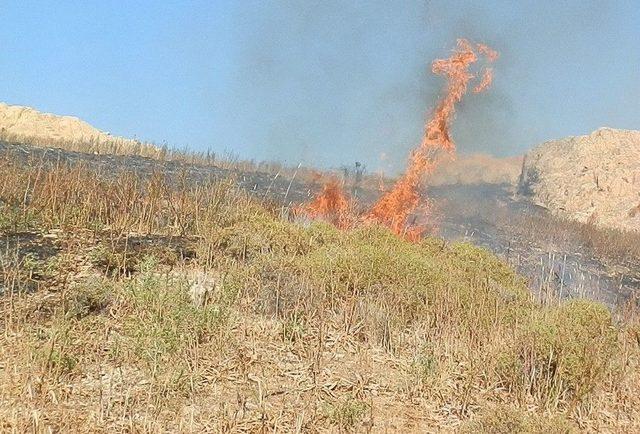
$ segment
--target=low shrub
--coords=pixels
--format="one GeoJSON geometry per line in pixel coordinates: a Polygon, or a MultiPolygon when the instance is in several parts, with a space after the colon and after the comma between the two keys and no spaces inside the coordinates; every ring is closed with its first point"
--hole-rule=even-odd
{"type": "Polygon", "coordinates": [[[520,315],[519,311],[531,307],[525,282],[499,260],[481,249],[468,245],[447,246],[430,238],[416,244],[400,239],[386,229],[373,226],[344,233],[339,241],[326,244],[297,259],[298,273],[307,276],[314,285],[339,298],[362,295],[387,300],[402,321],[432,319],[436,325],[449,326],[456,324],[460,330],[481,327],[492,327],[496,321],[511,323],[520,315]],[[494,315],[498,310],[500,316],[496,319],[494,315]]]}
{"type": "Polygon", "coordinates": [[[124,286],[122,293],[122,303],[125,308],[123,333],[126,345],[136,357],[145,361],[154,369],[169,362],[172,357],[209,340],[216,336],[220,326],[224,323],[228,313],[227,305],[218,303],[219,300],[213,300],[205,306],[199,307],[194,304],[189,296],[187,280],[183,278],[157,275],[152,271],[156,268],[153,258],[148,258],[142,266],[142,273],[124,286]]]}
{"type": "Polygon", "coordinates": [[[231,257],[244,260],[251,259],[263,254],[297,254],[305,252],[309,246],[308,238],[302,228],[289,224],[263,212],[258,214],[249,216],[246,220],[241,220],[227,227],[222,228],[213,236],[216,247],[231,257]]]}
{"type": "Polygon", "coordinates": [[[616,334],[612,326],[611,315],[606,307],[596,302],[581,299],[564,302],[557,306],[532,312],[531,317],[520,325],[515,339],[504,360],[510,360],[503,367],[503,375],[509,384],[522,387],[529,392],[542,398],[550,405],[562,400],[577,403],[587,398],[592,391],[598,386],[608,371],[610,358],[616,347],[616,334]]]}
{"type": "Polygon", "coordinates": [[[356,399],[348,399],[328,406],[326,407],[325,412],[330,422],[343,429],[352,429],[362,422],[369,411],[370,407],[367,403],[356,399]]]}

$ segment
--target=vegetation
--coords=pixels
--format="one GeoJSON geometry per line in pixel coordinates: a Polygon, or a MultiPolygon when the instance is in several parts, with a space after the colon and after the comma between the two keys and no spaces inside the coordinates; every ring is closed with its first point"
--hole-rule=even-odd
{"type": "Polygon", "coordinates": [[[64,138],[57,139],[25,136],[10,133],[0,129],[0,144],[21,145],[40,148],[54,148],[77,153],[128,156],[137,157],[161,161],[173,161],[202,166],[214,166],[224,170],[237,171],[241,173],[254,172],[262,172],[271,175],[274,179],[281,178],[300,181],[314,190],[329,180],[340,178],[354,197],[359,195],[365,188],[374,191],[378,189],[381,184],[393,182],[380,173],[376,174],[366,172],[366,167],[359,162],[355,162],[353,166],[344,166],[337,170],[330,171],[326,170],[320,171],[314,168],[300,165],[295,167],[285,166],[281,163],[276,161],[266,161],[244,160],[230,152],[219,154],[211,152],[198,152],[188,149],[180,149],[163,144],[161,145],[116,137],[110,137],[104,140],[98,138],[72,141],[64,138]]]}
{"type": "Polygon", "coordinates": [[[582,430],[637,431],[640,427],[640,404],[637,398],[639,342],[638,314],[631,308],[615,323],[606,307],[584,300],[538,304],[529,294],[525,281],[490,253],[468,244],[448,244],[434,237],[412,244],[379,227],[369,226],[342,232],[327,224],[282,220],[279,208],[259,202],[227,182],[171,185],[159,174],[147,177],[124,172],[114,177],[98,176],[85,166],[22,166],[7,159],[0,162],[0,327],[0,426],[6,431],[102,432],[361,431],[570,432],[582,430]]]}

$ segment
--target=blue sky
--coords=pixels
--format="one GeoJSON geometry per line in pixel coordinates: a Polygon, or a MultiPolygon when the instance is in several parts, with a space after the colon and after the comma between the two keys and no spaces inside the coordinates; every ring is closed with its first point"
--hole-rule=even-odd
{"type": "Polygon", "coordinates": [[[634,1],[445,1],[219,1],[2,1],[0,8],[0,101],[36,107],[42,111],[75,115],[108,132],[174,146],[232,154],[242,158],[331,167],[363,160],[371,169],[399,170],[421,135],[425,115],[433,105],[443,82],[428,72],[432,58],[446,56],[459,36],[488,43],[503,54],[496,66],[495,87],[486,94],[469,96],[462,104],[453,132],[461,152],[490,152],[497,155],[516,155],[544,140],[589,132],[601,126],[640,130],[640,9],[634,1]],[[383,151],[390,157],[386,162],[378,158],[383,151]]]}

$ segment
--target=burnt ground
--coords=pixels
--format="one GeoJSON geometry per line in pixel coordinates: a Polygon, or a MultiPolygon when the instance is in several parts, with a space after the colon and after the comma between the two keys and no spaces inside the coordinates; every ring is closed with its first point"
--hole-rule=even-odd
{"type": "Polygon", "coordinates": [[[619,306],[640,296],[640,256],[618,243],[625,238],[625,234],[617,233],[610,238],[601,237],[596,228],[555,218],[547,210],[514,195],[508,185],[477,185],[473,186],[453,186],[433,188],[428,192],[434,203],[434,213],[439,222],[439,234],[448,240],[466,240],[490,250],[507,261],[529,280],[531,289],[541,298],[558,295],[563,298],[586,297],[601,301],[612,307],[619,306]]]}
{"type": "MultiPolygon", "coordinates": [[[[621,305],[640,296],[640,255],[612,245],[610,250],[594,244],[588,232],[597,230],[557,219],[546,210],[514,195],[508,185],[477,185],[473,186],[447,186],[428,189],[426,193],[434,205],[431,218],[436,221],[437,234],[449,241],[465,240],[490,250],[510,263],[529,280],[531,289],[540,297],[557,296],[564,298],[585,296],[601,301],[612,307],[621,305]]],[[[209,165],[187,163],[180,161],[161,161],[142,157],[89,154],[0,142],[0,157],[12,156],[25,164],[85,164],[107,176],[114,176],[123,171],[133,171],[143,175],[159,172],[176,181],[200,182],[232,178],[240,186],[263,200],[285,206],[309,200],[317,186],[306,185],[298,180],[256,171],[248,172],[209,165]]],[[[359,195],[365,203],[374,200],[378,193],[363,191],[359,195]]],[[[614,237],[609,243],[618,243],[614,237]]]]}
{"type": "Polygon", "coordinates": [[[191,182],[206,182],[211,180],[234,179],[240,187],[251,192],[260,198],[268,199],[283,205],[287,205],[308,200],[312,193],[311,188],[298,182],[294,179],[286,179],[279,175],[274,175],[257,171],[249,172],[225,168],[214,165],[200,164],[193,164],[178,160],[163,161],[139,156],[82,153],[52,148],[43,148],[20,144],[8,143],[0,141],[0,158],[11,157],[30,165],[82,164],[107,176],[116,176],[123,171],[131,171],[143,175],[159,172],[164,173],[168,178],[177,182],[185,179],[191,182]]]}

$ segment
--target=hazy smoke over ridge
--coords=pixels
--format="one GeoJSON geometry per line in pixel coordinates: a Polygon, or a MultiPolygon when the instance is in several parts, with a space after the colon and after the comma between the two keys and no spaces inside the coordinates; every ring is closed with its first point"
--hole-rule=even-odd
{"type": "MultiPolygon", "coordinates": [[[[244,140],[250,142],[253,155],[260,159],[284,160],[291,164],[299,162],[326,167],[361,160],[373,169],[383,168],[395,172],[404,166],[409,151],[420,139],[425,117],[436,102],[443,81],[429,72],[429,65],[434,58],[447,56],[459,36],[487,43],[503,54],[495,67],[494,87],[485,94],[471,96],[462,103],[453,130],[460,152],[485,152],[501,155],[519,154],[534,142],[524,142],[522,136],[529,133],[532,141],[554,137],[555,131],[533,134],[534,126],[520,119],[519,107],[536,98],[533,86],[548,85],[538,81],[544,52],[532,52],[535,44],[547,41],[547,51],[563,57],[562,62],[575,61],[581,53],[583,42],[573,18],[580,20],[580,26],[602,21],[606,11],[583,7],[577,2],[552,8],[524,3],[497,25],[487,6],[466,7],[460,2],[353,2],[330,0],[317,4],[293,0],[257,2],[246,6],[235,17],[237,33],[232,36],[242,48],[235,59],[234,82],[235,110],[247,123],[244,140]],[[521,24],[536,19],[543,13],[548,21],[568,34],[533,34],[521,24]]],[[[542,102],[530,109],[543,111],[542,102]]]]}

